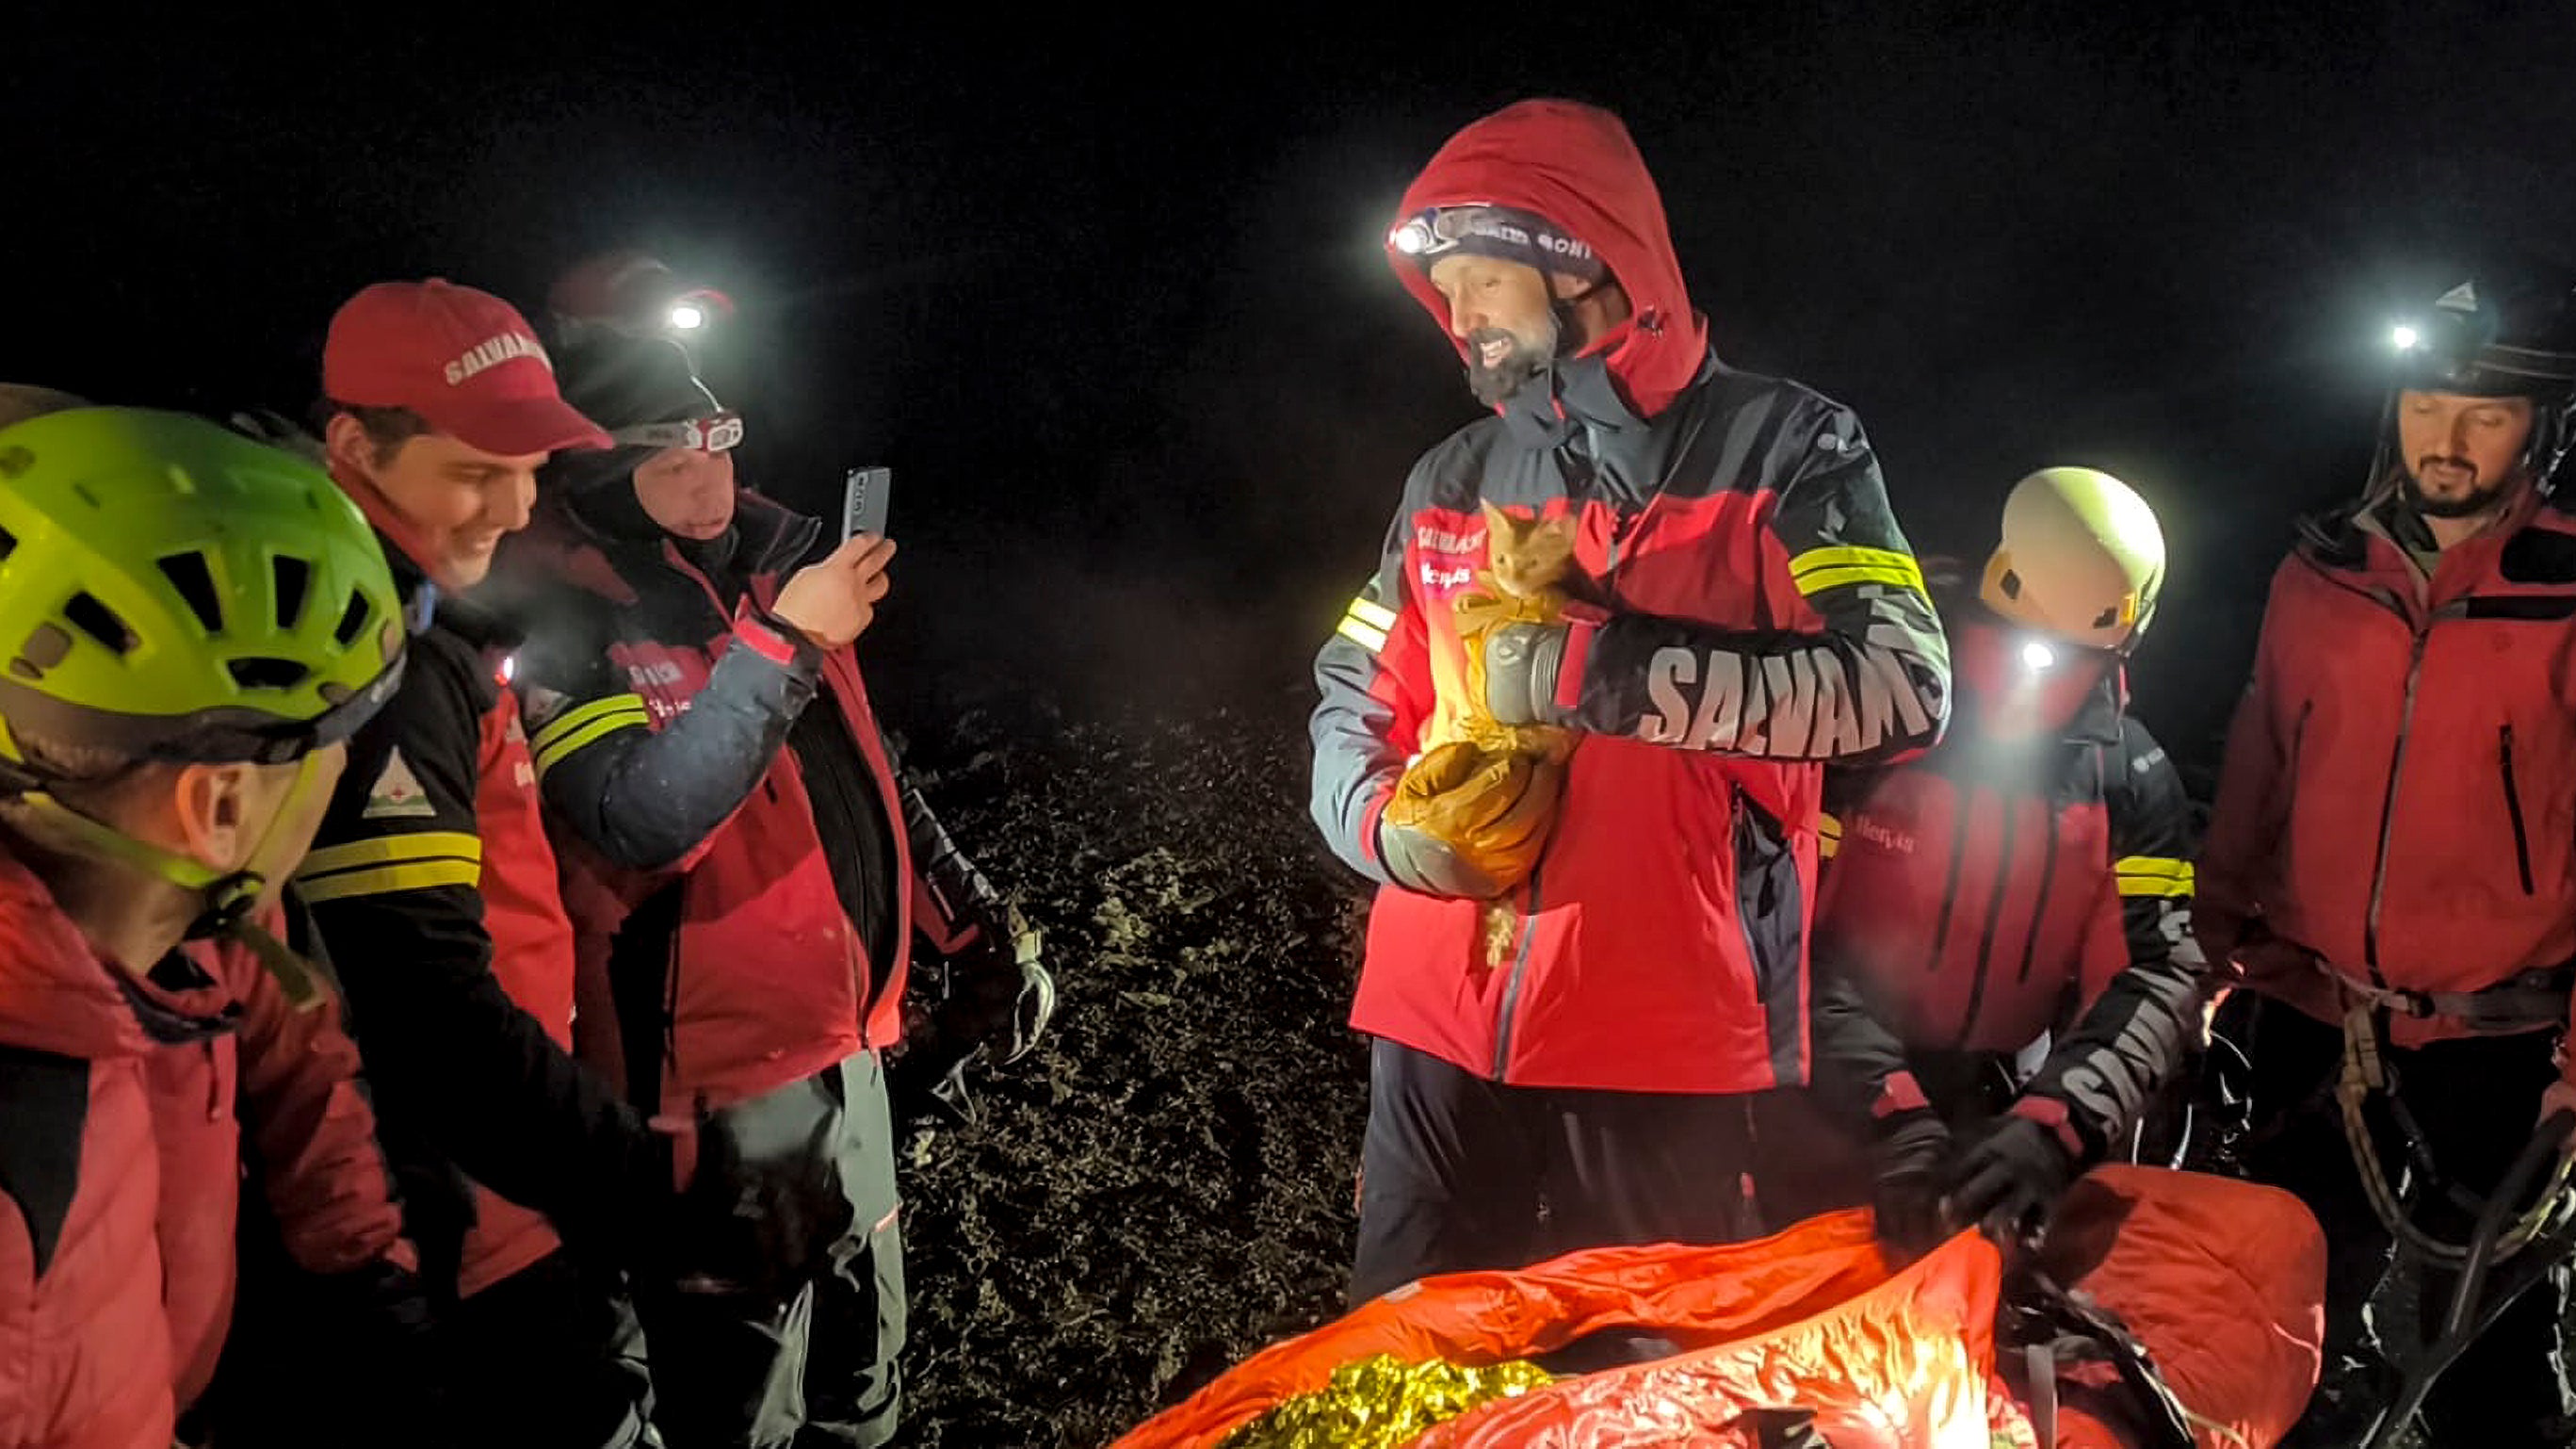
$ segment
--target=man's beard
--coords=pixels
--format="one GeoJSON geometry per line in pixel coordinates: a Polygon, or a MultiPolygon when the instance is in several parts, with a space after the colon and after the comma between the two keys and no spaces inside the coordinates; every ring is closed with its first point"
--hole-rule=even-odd
{"type": "Polygon", "coordinates": [[[2499,507],[2513,478],[2511,473],[2489,482],[2475,482],[2475,465],[2465,459],[2429,454],[2401,473],[2401,486],[2404,503],[2420,517],[2446,519],[2469,518],[2499,507]],[[2430,495],[2420,480],[2423,473],[2442,466],[2468,471],[2473,481],[2467,490],[2443,498],[2430,495]]]}
{"type": "Polygon", "coordinates": [[[1529,380],[1545,372],[1554,362],[1556,347],[1553,327],[1550,336],[1536,345],[1504,328],[1479,328],[1466,338],[1468,382],[1472,393],[1483,404],[1496,408],[1516,394],[1529,380]],[[1489,342],[1509,343],[1509,351],[1490,368],[1483,360],[1483,347],[1489,342]]]}

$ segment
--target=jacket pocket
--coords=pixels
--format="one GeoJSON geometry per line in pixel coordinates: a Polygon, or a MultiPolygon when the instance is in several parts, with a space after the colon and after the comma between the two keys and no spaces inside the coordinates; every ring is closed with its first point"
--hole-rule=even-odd
{"type": "Polygon", "coordinates": [[[2499,731],[2499,764],[2502,788],[2511,826],[2515,856],[2521,887],[2527,897],[2536,893],[2526,823],[2519,796],[2514,765],[2512,725],[2504,724],[2499,731]]]}

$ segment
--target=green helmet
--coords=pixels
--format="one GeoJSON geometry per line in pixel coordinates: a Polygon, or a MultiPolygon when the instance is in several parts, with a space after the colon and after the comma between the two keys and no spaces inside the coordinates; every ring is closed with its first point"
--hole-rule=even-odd
{"type": "Polygon", "coordinates": [[[24,791],[45,786],[12,735],[98,747],[133,760],[283,763],[348,737],[389,698],[398,682],[406,631],[402,606],[370,524],[326,474],[299,458],[185,414],[86,406],[0,427],[0,782],[24,791]]]}

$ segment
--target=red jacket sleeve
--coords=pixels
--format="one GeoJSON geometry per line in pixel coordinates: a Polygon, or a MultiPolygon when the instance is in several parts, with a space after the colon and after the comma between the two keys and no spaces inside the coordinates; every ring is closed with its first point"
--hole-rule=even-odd
{"type": "MultiPolygon", "coordinates": [[[[237,1036],[241,1078],[238,1111],[253,1168],[291,1254],[306,1271],[330,1275],[385,1257],[415,1267],[411,1248],[400,1240],[401,1219],[387,1166],[377,1144],[374,1114],[359,1086],[359,1051],[343,1028],[336,993],[309,1011],[295,1011],[276,982],[245,950],[227,949],[224,956],[229,984],[242,1009],[237,1036]]],[[[318,950],[309,931],[295,933],[308,958],[318,950]]]]}
{"type": "Polygon", "coordinates": [[[2302,719],[2284,718],[2277,693],[2280,604],[2289,563],[2275,575],[2257,647],[2253,676],[2232,717],[2213,808],[2198,860],[2194,923],[2208,963],[2223,976],[2230,974],[2230,960],[2248,922],[2260,913],[2272,855],[2286,822],[2285,773],[2302,719]]]}

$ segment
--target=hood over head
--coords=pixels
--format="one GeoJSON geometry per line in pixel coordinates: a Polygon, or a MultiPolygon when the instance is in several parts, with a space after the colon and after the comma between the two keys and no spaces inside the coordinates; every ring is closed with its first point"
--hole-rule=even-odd
{"type": "Polygon", "coordinates": [[[1527,243],[1507,238],[1503,250],[1479,242],[1462,248],[1506,256],[1529,244],[1567,258],[1556,270],[1587,278],[1603,265],[1629,298],[1633,316],[1584,348],[1584,357],[1601,356],[1623,400],[1642,417],[1658,414],[1699,374],[1709,348],[1705,321],[1690,305],[1657,188],[1623,122],[1605,110],[1566,99],[1524,100],[1473,122],[1445,143],[1406,192],[1387,241],[1389,260],[1405,284],[1446,331],[1450,309],[1430,281],[1425,263],[1399,245],[1409,223],[1442,208],[1481,206],[1519,212],[1552,224],[1561,234],[1540,234],[1527,243]]]}

